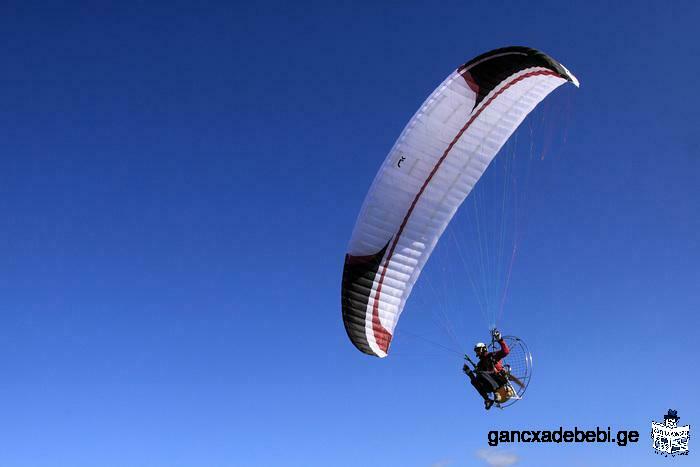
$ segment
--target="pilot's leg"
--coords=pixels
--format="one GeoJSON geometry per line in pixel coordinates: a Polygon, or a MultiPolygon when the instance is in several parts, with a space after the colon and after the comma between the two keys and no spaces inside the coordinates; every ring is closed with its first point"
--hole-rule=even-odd
{"type": "Polygon", "coordinates": [[[473,373],[470,375],[471,383],[483,398],[485,400],[490,400],[489,397],[488,385],[479,374],[475,375],[473,373]]]}

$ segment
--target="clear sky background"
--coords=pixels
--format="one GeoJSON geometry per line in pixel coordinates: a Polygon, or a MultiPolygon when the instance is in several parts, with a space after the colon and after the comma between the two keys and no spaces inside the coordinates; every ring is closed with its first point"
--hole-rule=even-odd
{"type": "MultiPolygon", "coordinates": [[[[691,438],[691,456],[669,460],[651,452],[650,423],[673,407],[691,427],[700,424],[698,357],[700,167],[697,28],[700,12],[697,2],[260,2],[164,2],[5,2],[0,8],[2,55],[0,82],[0,465],[10,467],[388,466],[485,466],[484,453],[524,466],[689,465],[696,464],[700,442],[691,438]],[[486,411],[460,371],[460,358],[398,336],[390,358],[379,360],[361,354],[349,343],[342,325],[339,294],[344,251],[366,190],[395,138],[425,97],[457,66],[480,53],[506,45],[527,45],[550,53],[578,76],[583,86],[558,89],[547,103],[556,132],[566,131],[536,168],[528,231],[513,276],[504,328],[525,337],[535,356],[535,374],[526,399],[506,410],[486,411]],[[559,426],[640,430],[639,445],[516,445],[490,449],[485,438],[491,429],[545,429],[559,426]]],[[[484,323],[476,309],[451,310],[465,344],[486,339],[484,323]]],[[[399,329],[441,338],[427,310],[410,301],[399,329]]]]}

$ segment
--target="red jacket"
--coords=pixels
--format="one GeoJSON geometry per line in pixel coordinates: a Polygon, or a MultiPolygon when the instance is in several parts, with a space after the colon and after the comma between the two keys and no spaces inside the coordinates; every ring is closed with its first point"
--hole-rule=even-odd
{"type": "Polygon", "coordinates": [[[488,352],[480,357],[476,367],[477,371],[494,371],[499,372],[503,370],[501,360],[507,356],[510,350],[505,341],[502,339],[498,341],[501,348],[495,352],[488,352]]]}

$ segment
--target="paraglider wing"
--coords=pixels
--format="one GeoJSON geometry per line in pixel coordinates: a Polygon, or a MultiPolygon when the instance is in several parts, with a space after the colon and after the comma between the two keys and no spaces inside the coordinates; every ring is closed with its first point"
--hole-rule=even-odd
{"type": "Polygon", "coordinates": [[[366,196],[351,237],[345,261],[342,284],[342,311],[345,328],[353,344],[364,353],[380,357],[386,356],[398,320],[413,286],[442,233],[459,207],[500,149],[531,110],[553,90],[568,81],[578,86],[576,78],[558,62],[537,50],[524,47],[507,47],[480,55],[457,69],[429,96],[404,129],[379,170],[366,196]]]}

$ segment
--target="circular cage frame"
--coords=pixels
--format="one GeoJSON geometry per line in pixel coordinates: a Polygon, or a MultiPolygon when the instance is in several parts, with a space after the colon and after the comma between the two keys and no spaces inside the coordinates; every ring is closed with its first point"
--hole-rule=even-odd
{"type": "MultiPolygon", "coordinates": [[[[502,336],[510,350],[509,354],[501,360],[505,368],[509,368],[509,372],[513,371],[512,368],[517,367],[517,373],[513,372],[514,376],[524,383],[522,387],[511,384],[516,396],[510,398],[505,402],[495,404],[500,408],[505,408],[510,406],[522,398],[526,391],[531,379],[533,368],[533,362],[532,355],[526,343],[521,339],[515,336],[507,335],[509,336],[502,336]],[[519,362],[515,366],[512,361],[517,355],[519,362]]],[[[497,351],[495,341],[492,341],[488,348],[490,352],[497,351]]]]}

